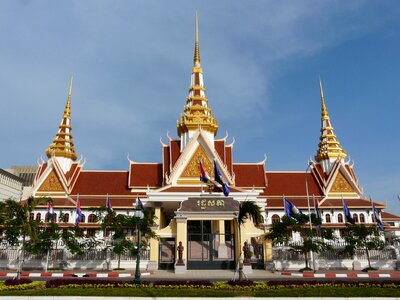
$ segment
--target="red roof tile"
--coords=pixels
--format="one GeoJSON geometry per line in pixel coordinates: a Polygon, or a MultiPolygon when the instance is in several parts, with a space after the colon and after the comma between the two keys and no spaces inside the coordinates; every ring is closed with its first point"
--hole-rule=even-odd
{"type": "MultiPolygon", "coordinates": [[[[160,192],[171,193],[175,193],[180,192],[184,193],[185,192],[196,192],[200,193],[201,191],[201,186],[169,186],[171,187],[166,187],[161,190],[160,192]]],[[[237,192],[241,190],[239,190],[233,187],[229,187],[230,191],[233,192],[237,192]]],[[[216,188],[214,188],[214,192],[222,192],[222,190],[218,187],[216,188]]],[[[207,187],[203,186],[203,191],[206,192],[206,188],[207,187]]]]}
{"type": "Polygon", "coordinates": [[[381,212],[381,216],[382,220],[386,221],[391,220],[400,220],[400,216],[397,216],[397,215],[386,212],[381,212]]]}
{"type": "Polygon", "coordinates": [[[166,174],[170,175],[170,147],[168,146],[162,148],[163,154],[163,174],[168,173],[166,174]]]}
{"type": "Polygon", "coordinates": [[[233,164],[233,169],[235,176],[235,185],[238,187],[248,188],[255,187],[265,187],[266,185],[264,165],[262,164],[233,164]]]}
{"type": "MultiPolygon", "coordinates": [[[[346,203],[349,208],[371,208],[371,203],[369,199],[361,199],[356,198],[352,199],[345,199],[346,203]]],[[[342,204],[342,200],[340,199],[324,199],[319,205],[320,208],[333,207],[343,207],[342,204]]],[[[384,208],[385,206],[386,205],[377,202],[373,202],[375,203],[375,207],[380,208],[384,208]]]]}
{"type": "Polygon", "coordinates": [[[129,187],[160,187],[162,184],[163,179],[162,164],[160,163],[132,163],[130,166],[130,178],[129,187]]]}
{"type": "Polygon", "coordinates": [[[215,150],[216,150],[219,156],[224,163],[226,163],[225,158],[225,141],[223,140],[216,140],[214,143],[215,150]]]}
{"type": "Polygon", "coordinates": [[[128,187],[128,171],[82,171],[79,176],[71,194],[90,195],[106,195],[107,193],[111,195],[131,195],[130,189],[128,187]]]}
{"type": "Polygon", "coordinates": [[[181,153],[180,150],[180,141],[178,140],[174,140],[170,141],[170,147],[171,163],[172,169],[174,168],[175,164],[177,161],[181,153]]]}
{"type": "Polygon", "coordinates": [[[225,148],[226,162],[227,169],[232,176],[233,173],[232,156],[232,147],[230,146],[226,147],[225,148]]]}
{"type": "Polygon", "coordinates": [[[267,187],[265,193],[266,196],[306,196],[306,179],[307,177],[308,191],[310,198],[313,194],[317,196],[323,195],[314,177],[311,173],[299,172],[266,172],[267,183],[267,187]]]}

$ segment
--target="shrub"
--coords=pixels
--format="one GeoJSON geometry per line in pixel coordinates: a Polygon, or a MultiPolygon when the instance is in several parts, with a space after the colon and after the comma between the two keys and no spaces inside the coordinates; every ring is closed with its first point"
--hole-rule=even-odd
{"type": "Polygon", "coordinates": [[[213,284],[208,280],[161,280],[153,282],[153,286],[157,287],[158,286],[212,286],[213,284]]]}
{"type": "Polygon", "coordinates": [[[8,286],[14,286],[24,284],[28,284],[32,283],[32,280],[28,278],[22,278],[20,279],[9,279],[5,280],[5,285],[8,286]]]}
{"type": "Polygon", "coordinates": [[[233,281],[235,280],[231,280],[227,282],[229,283],[228,284],[232,286],[253,286],[254,284],[255,283],[251,280],[242,280],[238,281],[240,280],[233,281]]]}
{"type": "MultiPolygon", "coordinates": [[[[61,286],[74,285],[106,285],[116,287],[121,286],[127,284],[131,285],[134,283],[131,281],[121,281],[105,279],[63,279],[59,278],[61,279],[53,279],[46,282],[46,288],[56,288],[61,286]]],[[[149,285],[149,283],[147,282],[142,282],[141,285],[149,285]]]]}

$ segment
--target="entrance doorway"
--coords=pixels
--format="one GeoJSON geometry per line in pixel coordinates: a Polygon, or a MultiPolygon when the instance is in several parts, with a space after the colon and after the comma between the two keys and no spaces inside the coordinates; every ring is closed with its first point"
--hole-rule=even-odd
{"type": "Polygon", "coordinates": [[[159,246],[159,269],[168,270],[172,270],[174,269],[175,257],[175,239],[173,238],[163,238],[165,239],[160,239],[159,246]]]}
{"type": "Polygon", "coordinates": [[[235,249],[234,236],[231,231],[230,221],[225,221],[225,232],[221,233],[216,233],[212,227],[212,221],[208,220],[187,221],[187,231],[188,235],[187,254],[188,259],[187,268],[190,269],[234,269],[235,265],[235,258],[234,251],[235,249]]]}

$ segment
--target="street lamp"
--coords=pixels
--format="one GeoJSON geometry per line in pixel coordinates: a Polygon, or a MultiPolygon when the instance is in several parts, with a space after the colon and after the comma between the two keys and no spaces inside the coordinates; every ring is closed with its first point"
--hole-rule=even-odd
{"type": "Polygon", "coordinates": [[[137,221],[137,229],[138,233],[137,246],[137,251],[136,266],[134,282],[135,283],[139,284],[141,282],[140,275],[140,241],[141,237],[140,226],[140,222],[144,217],[143,209],[140,200],[138,199],[136,203],[136,205],[134,215],[137,221]]]}

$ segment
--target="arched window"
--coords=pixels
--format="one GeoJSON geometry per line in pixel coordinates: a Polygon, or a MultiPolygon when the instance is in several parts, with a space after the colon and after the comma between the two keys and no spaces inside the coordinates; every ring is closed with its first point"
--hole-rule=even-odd
{"type": "Polygon", "coordinates": [[[272,223],[279,223],[280,221],[280,219],[279,215],[275,214],[272,216],[272,223]]]}
{"type": "Polygon", "coordinates": [[[375,223],[376,222],[375,215],[373,212],[371,216],[372,222],[373,223],[375,223]]]}
{"type": "Polygon", "coordinates": [[[41,213],[37,213],[36,216],[36,220],[39,220],[40,222],[41,218],[41,213]]]}
{"type": "Polygon", "coordinates": [[[360,216],[360,223],[365,223],[365,218],[364,214],[361,213],[360,216]]]}
{"type": "Polygon", "coordinates": [[[88,223],[95,223],[97,222],[97,218],[95,214],[90,214],[88,217],[88,223]]]}
{"type": "Polygon", "coordinates": [[[85,216],[83,213],[82,216],[80,223],[85,223],[85,216]]]}
{"type": "Polygon", "coordinates": [[[355,212],[353,215],[354,222],[356,223],[360,222],[358,220],[358,216],[355,212]]]}
{"type": "Polygon", "coordinates": [[[343,223],[343,216],[340,212],[338,215],[338,223],[343,223]]]}
{"type": "Polygon", "coordinates": [[[64,216],[64,220],[65,222],[69,222],[69,213],[66,213],[64,216]]]}
{"type": "Polygon", "coordinates": [[[34,219],[34,213],[30,213],[29,217],[29,221],[33,221],[34,219]]]}
{"type": "Polygon", "coordinates": [[[326,224],[327,223],[331,223],[331,218],[330,214],[326,214],[325,217],[326,224]]]}

